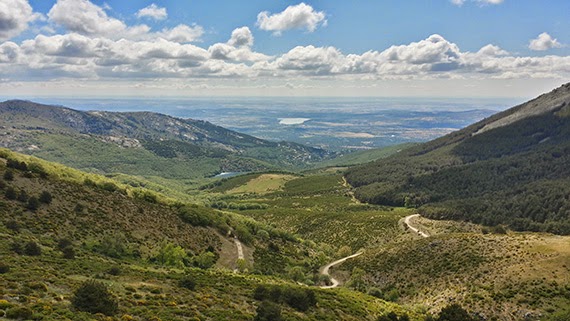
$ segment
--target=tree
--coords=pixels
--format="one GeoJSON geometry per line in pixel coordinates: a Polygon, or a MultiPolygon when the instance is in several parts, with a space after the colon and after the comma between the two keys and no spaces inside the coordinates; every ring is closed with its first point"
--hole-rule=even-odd
{"type": "Polygon", "coordinates": [[[437,320],[440,321],[475,321],[477,320],[473,317],[464,309],[458,304],[452,304],[442,309],[437,320]]]}
{"type": "Polygon", "coordinates": [[[278,304],[268,301],[263,301],[256,310],[256,315],[253,321],[282,321],[281,312],[281,308],[278,304]]]}
{"type": "Polygon", "coordinates": [[[41,255],[41,247],[35,242],[31,241],[27,243],[26,244],[24,247],[23,253],[30,256],[37,256],[41,255]]]}
{"type": "Polygon", "coordinates": [[[184,267],[184,261],[187,257],[187,255],[183,248],[168,242],[163,244],[156,258],[157,262],[161,264],[180,268],[184,267]]]}
{"type": "Polygon", "coordinates": [[[12,170],[7,170],[5,171],[3,176],[4,180],[8,181],[12,181],[14,178],[14,174],[12,170]]]}
{"type": "Polygon", "coordinates": [[[52,202],[52,196],[48,191],[44,191],[40,194],[39,199],[40,203],[49,204],[52,202]]]}
{"type": "Polygon", "coordinates": [[[196,286],[196,282],[194,278],[190,275],[186,275],[180,279],[178,283],[179,287],[185,288],[189,290],[194,290],[196,286]]]}
{"type": "Polygon", "coordinates": [[[92,280],[86,280],[74,293],[74,295],[71,301],[74,307],[78,310],[93,313],[102,313],[110,316],[115,314],[118,309],[118,302],[108,289],[106,285],[100,282],[92,280]]]}
{"type": "Polygon", "coordinates": [[[13,187],[8,187],[5,192],[5,197],[10,200],[14,200],[16,199],[18,195],[16,191],[13,187]]]}
{"type": "Polygon", "coordinates": [[[28,200],[28,196],[25,190],[21,190],[17,198],[19,200],[17,201],[23,202],[27,202],[28,200]]]}
{"type": "Polygon", "coordinates": [[[36,211],[39,207],[40,205],[40,201],[35,197],[33,196],[28,199],[28,201],[26,207],[27,208],[32,211],[36,211]]]}

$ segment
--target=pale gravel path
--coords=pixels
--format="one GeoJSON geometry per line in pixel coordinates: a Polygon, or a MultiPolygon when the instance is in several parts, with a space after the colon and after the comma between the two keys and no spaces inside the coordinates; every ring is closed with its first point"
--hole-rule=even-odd
{"type": "Polygon", "coordinates": [[[342,263],[349,259],[356,257],[362,254],[363,254],[363,252],[359,252],[340,259],[326,265],[322,268],[320,273],[323,275],[329,276],[332,283],[331,285],[325,286],[321,286],[321,288],[325,289],[338,287],[340,284],[340,282],[331,276],[329,272],[330,268],[334,266],[342,263]]]}
{"type": "Polygon", "coordinates": [[[406,224],[410,230],[419,235],[425,238],[429,237],[429,235],[418,228],[413,227],[410,223],[410,220],[415,217],[420,217],[420,214],[414,214],[406,217],[405,216],[404,223],[405,224],[406,224]]]}

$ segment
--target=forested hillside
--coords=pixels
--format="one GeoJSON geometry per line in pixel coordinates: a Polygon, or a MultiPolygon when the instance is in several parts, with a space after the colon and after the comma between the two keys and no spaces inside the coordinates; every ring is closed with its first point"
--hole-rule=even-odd
{"type": "Polygon", "coordinates": [[[467,220],[488,225],[505,224],[516,230],[546,231],[561,234],[570,234],[570,83],[529,102],[500,113],[464,129],[427,143],[406,150],[391,157],[350,169],[345,176],[356,189],[356,196],[363,201],[379,204],[413,207],[417,207],[422,214],[430,218],[467,220]]]}

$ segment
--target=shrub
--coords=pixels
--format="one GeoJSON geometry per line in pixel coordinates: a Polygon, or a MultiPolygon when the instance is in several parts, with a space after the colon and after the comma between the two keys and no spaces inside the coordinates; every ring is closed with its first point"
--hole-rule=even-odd
{"type": "Polygon", "coordinates": [[[6,222],[5,223],[6,228],[7,228],[15,232],[19,232],[20,228],[21,228],[19,223],[15,220],[10,220],[6,222]]]}
{"type": "Polygon", "coordinates": [[[6,315],[7,318],[10,319],[27,320],[31,319],[33,313],[32,310],[26,307],[14,307],[7,310],[6,315]]]}
{"type": "Polygon", "coordinates": [[[216,255],[211,252],[207,251],[198,255],[193,258],[193,265],[202,269],[207,269],[211,267],[215,264],[216,260],[216,255]]]}
{"type": "Polygon", "coordinates": [[[64,258],[67,259],[74,259],[76,255],[75,251],[72,246],[67,246],[61,250],[64,258]]]}
{"type": "Polygon", "coordinates": [[[16,200],[16,199],[18,195],[16,191],[13,187],[8,187],[5,192],[5,197],[10,200],[16,200]]]}
{"type": "Polygon", "coordinates": [[[192,276],[188,275],[185,275],[184,277],[180,279],[178,283],[179,287],[185,288],[190,290],[194,290],[196,286],[196,284],[195,280],[192,276]]]}
{"type": "Polygon", "coordinates": [[[399,316],[395,313],[393,312],[391,312],[389,313],[381,316],[376,320],[381,321],[409,321],[409,316],[406,314],[399,316]]]}
{"type": "Polygon", "coordinates": [[[275,285],[273,286],[259,285],[254,291],[254,299],[266,301],[267,300],[277,303],[282,302],[297,310],[302,312],[307,311],[310,307],[315,306],[317,302],[315,292],[311,289],[306,289],[284,286],[279,286],[275,285]]]}
{"type": "Polygon", "coordinates": [[[254,321],[282,321],[281,312],[281,308],[279,305],[269,301],[263,301],[256,310],[256,316],[254,317],[254,321]]]}
{"type": "Polygon", "coordinates": [[[0,262],[0,274],[4,274],[9,272],[10,270],[10,266],[3,262],[0,262]]]}
{"type": "Polygon", "coordinates": [[[116,299],[104,284],[100,282],[92,280],[87,280],[75,291],[71,301],[74,307],[78,310],[93,313],[101,313],[107,315],[114,315],[118,309],[118,303],[116,299]]]}
{"type": "Polygon", "coordinates": [[[12,181],[14,178],[14,174],[12,170],[7,170],[5,171],[3,176],[4,180],[8,181],[12,181]]]}
{"type": "Polygon", "coordinates": [[[116,266],[112,267],[107,271],[107,274],[115,276],[117,276],[121,274],[121,270],[120,267],[116,266]]]}
{"type": "Polygon", "coordinates": [[[49,204],[52,202],[52,196],[48,191],[44,191],[40,194],[39,199],[40,203],[49,204]]]}
{"type": "Polygon", "coordinates": [[[15,253],[19,255],[22,255],[24,252],[22,247],[20,243],[16,241],[12,243],[10,249],[15,253]]]}
{"type": "Polygon", "coordinates": [[[452,304],[444,308],[443,308],[437,319],[439,321],[476,321],[476,319],[472,316],[458,304],[452,304]]]}
{"type": "Polygon", "coordinates": [[[40,201],[35,197],[33,196],[29,198],[27,202],[26,208],[32,211],[36,211],[38,209],[40,205],[40,201]]]}
{"type": "Polygon", "coordinates": [[[29,242],[25,244],[23,252],[26,255],[33,256],[37,256],[41,255],[41,248],[36,242],[32,241],[29,242]]]}
{"type": "Polygon", "coordinates": [[[18,195],[17,200],[24,203],[28,201],[28,196],[25,190],[21,190],[19,194],[18,195]]]}
{"type": "Polygon", "coordinates": [[[0,189],[3,189],[7,186],[4,180],[0,179],[0,189]]]}
{"type": "Polygon", "coordinates": [[[156,258],[156,261],[161,264],[180,268],[184,266],[184,262],[187,257],[187,255],[183,248],[168,242],[163,244],[156,258]]]}
{"type": "Polygon", "coordinates": [[[63,238],[58,241],[58,246],[57,244],[58,249],[62,250],[73,245],[72,241],[66,238],[63,238]]]}

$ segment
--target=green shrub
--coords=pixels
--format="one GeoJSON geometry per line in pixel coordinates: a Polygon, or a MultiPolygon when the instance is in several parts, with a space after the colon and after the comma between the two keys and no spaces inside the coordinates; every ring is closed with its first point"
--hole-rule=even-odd
{"type": "Polygon", "coordinates": [[[263,301],[256,310],[256,316],[254,317],[254,321],[282,321],[281,312],[281,308],[279,305],[269,301],[263,301]]]}
{"type": "Polygon", "coordinates": [[[21,190],[19,194],[18,195],[17,200],[24,203],[28,201],[28,196],[26,191],[25,190],[21,190]]]}
{"type": "Polygon", "coordinates": [[[39,201],[42,203],[46,204],[50,204],[52,201],[52,194],[47,191],[43,191],[40,195],[39,197],[39,201]]]}
{"type": "Polygon", "coordinates": [[[190,290],[194,290],[196,286],[196,282],[194,278],[193,277],[189,275],[185,275],[184,277],[180,279],[178,283],[179,287],[185,288],[190,290]]]}
{"type": "Polygon", "coordinates": [[[107,315],[114,315],[118,309],[118,303],[116,299],[104,284],[100,282],[92,280],[87,280],[75,291],[71,301],[74,307],[78,310],[93,313],[101,313],[107,315]]]}
{"type": "Polygon", "coordinates": [[[20,228],[21,228],[19,223],[15,220],[10,220],[6,222],[5,223],[6,228],[7,228],[15,232],[19,232],[20,228]]]}
{"type": "Polygon", "coordinates": [[[6,316],[8,319],[27,320],[31,319],[31,318],[33,314],[32,310],[26,307],[21,307],[17,306],[19,307],[13,307],[6,311],[6,316]]]}
{"type": "Polygon", "coordinates": [[[206,251],[198,255],[193,258],[193,265],[202,269],[207,269],[213,266],[216,262],[216,256],[213,252],[206,251]]]}
{"type": "Polygon", "coordinates": [[[120,275],[122,272],[119,266],[114,266],[107,270],[107,274],[111,275],[116,276],[120,275]]]}
{"type": "Polygon", "coordinates": [[[442,309],[436,321],[476,321],[476,319],[470,315],[467,311],[457,304],[452,304],[442,309]]]}
{"type": "Polygon", "coordinates": [[[165,242],[167,243],[163,243],[156,258],[156,262],[163,265],[166,265],[180,268],[184,267],[184,262],[187,257],[185,250],[181,247],[169,242],[165,242]]]}
{"type": "Polygon", "coordinates": [[[16,191],[13,187],[8,187],[5,192],[4,194],[7,199],[10,200],[16,200],[18,195],[16,191]]]}
{"type": "Polygon", "coordinates": [[[10,266],[3,262],[0,262],[0,274],[4,274],[9,272],[10,270],[10,266]]]}
{"type": "Polygon", "coordinates": [[[29,241],[24,247],[23,252],[25,255],[32,256],[37,256],[41,255],[41,248],[36,242],[32,241],[29,241]]]}
{"type": "Polygon", "coordinates": [[[73,245],[72,241],[66,238],[63,238],[58,241],[58,246],[57,244],[58,249],[62,250],[73,245]]]}
{"type": "Polygon", "coordinates": [[[72,246],[67,246],[61,250],[64,258],[67,259],[74,259],[76,255],[75,251],[72,246]]]}
{"type": "Polygon", "coordinates": [[[38,209],[40,205],[40,201],[35,197],[33,196],[29,198],[27,202],[26,208],[32,211],[36,211],[38,209]]]}
{"type": "Polygon", "coordinates": [[[12,181],[14,178],[14,174],[12,170],[7,170],[4,172],[3,179],[7,181],[12,181]]]}
{"type": "Polygon", "coordinates": [[[390,313],[381,316],[376,320],[379,321],[408,321],[410,320],[408,315],[406,314],[399,316],[396,313],[392,312],[388,312],[390,313]]]}

